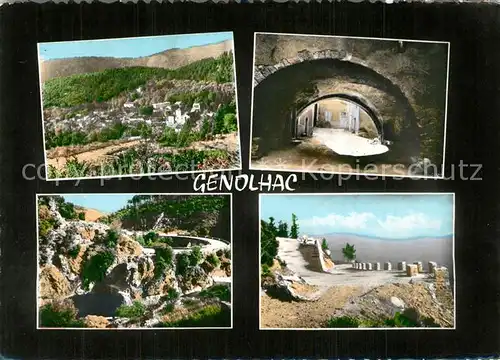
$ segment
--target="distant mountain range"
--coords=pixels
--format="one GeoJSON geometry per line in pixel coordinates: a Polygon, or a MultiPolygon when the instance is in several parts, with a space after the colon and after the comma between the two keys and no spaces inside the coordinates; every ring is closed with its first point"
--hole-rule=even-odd
{"type": "Polygon", "coordinates": [[[44,82],[53,78],[64,77],[76,74],[91,73],[113,68],[132,67],[153,67],[160,68],[175,69],[206,58],[216,58],[224,53],[233,51],[233,40],[227,40],[222,42],[182,49],[175,48],[166,50],[146,57],[130,58],[100,57],[80,57],[46,60],[40,60],[41,81],[44,82]]]}
{"type": "Polygon", "coordinates": [[[434,236],[430,235],[426,236],[420,236],[400,238],[392,238],[388,237],[386,238],[374,236],[362,235],[351,233],[342,233],[332,232],[334,233],[330,233],[319,235],[309,235],[313,237],[318,237],[320,238],[328,236],[347,236],[360,237],[367,238],[372,240],[393,241],[400,241],[404,240],[404,241],[408,240],[408,241],[421,239],[428,238],[436,239],[443,238],[448,238],[453,237],[453,234],[444,235],[438,236],[434,236]]]}
{"type": "Polygon", "coordinates": [[[411,263],[417,261],[422,261],[427,268],[427,261],[434,261],[441,265],[448,267],[450,271],[453,267],[453,236],[426,237],[422,237],[407,239],[400,241],[393,239],[384,239],[353,234],[337,234],[315,235],[320,238],[324,237],[327,241],[333,260],[338,261],[343,259],[342,250],[346,243],[351,244],[355,246],[357,260],[364,262],[391,262],[395,267],[398,262],[403,261],[411,263]]]}

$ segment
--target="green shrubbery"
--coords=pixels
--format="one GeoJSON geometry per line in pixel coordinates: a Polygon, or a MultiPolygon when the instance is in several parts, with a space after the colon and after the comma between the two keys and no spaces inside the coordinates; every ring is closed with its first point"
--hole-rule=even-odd
{"type": "Polygon", "coordinates": [[[49,218],[45,219],[39,219],[39,225],[38,223],[39,229],[39,233],[40,237],[45,237],[49,232],[49,231],[53,229],[57,223],[57,220],[54,218],[49,218]]]}
{"type": "Polygon", "coordinates": [[[74,306],[67,305],[63,304],[46,304],[40,308],[40,327],[50,327],[55,328],[66,327],[81,328],[86,326],[83,321],[77,319],[77,311],[74,306]]]}
{"type": "Polygon", "coordinates": [[[140,115],[149,116],[153,114],[154,110],[153,106],[149,105],[147,106],[143,106],[139,108],[139,113],[140,115]]]}
{"type": "Polygon", "coordinates": [[[167,290],[167,295],[165,295],[160,299],[163,301],[173,301],[178,299],[180,295],[178,291],[174,288],[169,288],[168,292],[167,290]]]}
{"type": "MultiPolygon", "coordinates": [[[[229,154],[221,150],[193,150],[195,149],[182,150],[174,154],[154,154],[149,157],[151,166],[147,166],[144,156],[135,149],[131,149],[116,157],[112,162],[103,167],[80,161],[75,158],[69,159],[63,169],[58,170],[53,166],[49,164],[49,178],[69,178],[82,177],[105,176],[131,174],[148,174],[153,171],[161,172],[176,171],[184,171],[204,169],[205,164],[214,161],[219,164],[230,163],[229,154]],[[169,164],[168,168],[165,164],[169,164]]],[[[230,165],[219,165],[225,169],[230,165]]],[[[212,167],[207,165],[207,169],[212,167]]]]}
{"type": "Polygon", "coordinates": [[[68,251],[68,255],[72,258],[75,259],[78,255],[80,253],[81,247],[82,246],[78,245],[76,247],[68,251]]]}
{"type": "Polygon", "coordinates": [[[79,213],[78,214],[78,219],[81,220],[85,221],[85,213],[83,212],[79,213]]]}
{"type": "Polygon", "coordinates": [[[82,104],[96,102],[104,102],[122,93],[131,91],[151,80],[171,79],[205,81],[215,81],[220,83],[233,82],[233,57],[231,53],[226,53],[215,59],[204,59],[174,70],[148,67],[133,67],[109,69],[95,73],[79,74],[66,77],[51,79],[44,83],[43,90],[43,108],[55,107],[70,107],[82,104]]]}
{"type": "Polygon", "coordinates": [[[209,298],[217,298],[223,301],[230,302],[231,300],[231,291],[229,286],[223,285],[215,285],[211,287],[201,291],[199,295],[202,297],[209,298]]]}
{"type": "Polygon", "coordinates": [[[109,229],[106,234],[103,240],[104,243],[106,247],[111,249],[115,248],[117,244],[119,239],[119,235],[117,231],[114,229],[109,229]]]}
{"type": "Polygon", "coordinates": [[[189,254],[185,253],[181,253],[176,255],[176,274],[179,275],[184,276],[191,263],[189,254]]]}
{"type": "Polygon", "coordinates": [[[397,312],[393,318],[377,320],[364,320],[353,317],[346,316],[338,317],[334,317],[328,320],[325,327],[334,328],[356,328],[360,327],[365,328],[396,327],[421,327],[418,323],[401,313],[397,312]]]}
{"type": "Polygon", "coordinates": [[[159,278],[165,274],[168,269],[172,268],[174,255],[172,248],[169,246],[162,248],[157,248],[155,251],[155,265],[154,272],[155,278],[159,278]]]}
{"type": "Polygon", "coordinates": [[[116,315],[117,317],[121,317],[128,318],[132,320],[138,320],[145,316],[147,310],[145,306],[142,302],[138,301],[134,301],[130,306],[125,305],[121,305],[116,311],[116,315]]]}
{"type": "Polygon", "coordinates": [[[107,269],[111,266],[115,259],[115,257],[113,253],[109,251],[105,251],[97,254],[93,256],[85,262],[82,272],[82,285],[84,289],[88,290],[91,283],[101,281],[103,280],[106,274],[107,269]]]}
{"type": "Polygon", "coordinates": [[[144,242],[146,245],[147,246],[148,246],[154,243],[159,239],[159,235],[155,232],[153,231],[151,231],[149,232],[143,236],[144,242]]]}
{"type": "Polygon", "coordinates": [[[231,315],[229,311],[224,311],[220,306],[214,305],[209,305],[205,307],[186,318],[176,321],[169,322],[165,322],[160,324],[161,327],[229,327],[231,323],[231,315]]]}
{"type": "Polygon", "coordinates": [[[221,263],[220,260],[216,254],[212,253],[208,255],[207,254],[206,260],[207,262],[216,268],[220,266],[221,263]]]}
{"type": "Polygon", "coordinates": [[[189,255],[189,262],[190,266],[195,266],[199,264],[203,259],[203,254],[201,250],[200,246],[194,246],[191,251],[189,255]]]}

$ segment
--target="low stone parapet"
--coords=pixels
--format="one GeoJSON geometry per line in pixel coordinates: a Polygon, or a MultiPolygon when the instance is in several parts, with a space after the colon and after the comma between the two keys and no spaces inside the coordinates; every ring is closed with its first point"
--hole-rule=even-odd
{"type": "Polygon", "coordinates": [[[406,262],[404,261],[400,262],[398,264],[398,270],[403,271],[407,270],[406,269],[406,262]]]}
{"type": "Polygon", "coordinates": [[[416,264],[410,264],[406,266],[406,275],[410,277],[417,276],[418,274],[418,265],[416,264]]]}
{"type": "Polygon", "coordinates": [[[417,261],[417,262],[412,263],[417,266],[417,269],[418,273],[422,273],[424,272],[423,267],[423,265],[421,261],[417,261]]]}
{"type": "Polygon", "coordinates": [[[436,262],[430,261],[428,262],[429,272],[430,274],[434,274],[434,269],[438,267],[436,262]]]}

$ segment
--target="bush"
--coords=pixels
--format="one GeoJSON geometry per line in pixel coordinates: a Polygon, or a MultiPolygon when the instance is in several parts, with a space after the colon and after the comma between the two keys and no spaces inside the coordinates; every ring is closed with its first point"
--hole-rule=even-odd
{"type": "Polygon", "coordinates": [[[176,256],[176,274],[179,275],[183,276],[187,273],[186,272],[190,265],[190,255],[186,253],[181,253],[176,256]]]}
{"type": "Polygon", "coordinates": [[[152,115],[154,110],[153,106],[144,106],[139,108],[139,114],[143,115],[148,116],[152,115]]]}
{"type": "Polygon", "coordinates": [[[224,132],[228,133],[237,131],[238,130],[237,123],[237,119],[236,115],[232,113],[227,113],[229,114],[225,114],[223,119],[224,125],[224,132]]]}
{"type": "Polygon", "coordinates": [[[143,237],[141,236],[137,236],[135,237],[135,241],[137,241],[140,245],[144,247],[145,245],[146,247],[146,244],[143,237]]]}
{"type": "Polygon", "coordinates": [[[81,220],[85,221],[85,214],[84,212],[80,212],[79,214],[78,212],[78,219],[81,220]]]}
{"type": "Polygon", "coordinates": [[[141,318],[145,316],[147,310],[145,306],[142,302],[138,301],[134,301],[132,305],[129,306],[125,305],[121,305],[116,311],[116,316],[119,317],[130,318],[128,319],[136,320],[141,318]]]}
{"type": "Polygon", "coordinates": [[[169,303],[165,305],[165,306],[162,310],[162,314],[168,314],[174,311],[175,309],[175,304],[173,303],[169,303]]]}
{"type": "Polygon", "coordinates": [[[194,246],[191,251],[189,255],[189,262],[191,266],[195,266],[199,264],[203,259],[203,254],[201,251],[201,250],[200,246],[194,246]]]}
{"type": "Polygon", "coordinates": [[[154,272],[155,278],[159,278],[164,275],[166,271],[172,267],[174,253],[173,255],[173,249],[169,246],[162,248],[157,248],[155,251],[155,265],[154,272]]]}
{"type": "Polygon", "coordinates": [[[209,305],[184,319],[176,321],[170,322],[165,322],[160,324],[160,327],[226,327],[230,326],[231,322],[231,315],[229,311],[224,311],[220,306],[216,305],[209,305]]]}
{"type": "Polygon", "coordinates": [[[180,295],[178,291],[174,288],[169,288],[168,292],[167,290],[167,295],[164,295],[162,298],[163,301],[171,301],[176,300],[178,299],[180,295]]]}
{"type": "Polygon", "coordinates": [[[105,236],[104,243],[106,247],[111,249],[116,247],[117,243],[118,243],[119,235],[117,231],[113,229],[109,229],[106,234],[105,236]]]}
{"type": "Polygon", "coordinates": [[[269,266],[266,264],[262,264],[261,267],[261,275],[262,277],[266,277],[272,274],[271,273],[269,266]]]}
{"type": "Polygon", "coordinates": [[[145,235],[143,236],[145,244],[148,245],[149,245],[156,242],[158,240],[159,236],[156,232],[150,231],[145,235]]]}
{"type": "Polygon", "coordinates": [[[86,326],[83,321],[77,319],[77,311],[75,307],[70,305],[60,304],[55,303],[53,304],[47,304],[40,308],[40,327],[66,327],[81,328],[86,326]]]}
{"type": "Polygon", "coordinates": [[[82,272],[82,285],[85,290],[88,290],[91,283],[101,281],[104,279],[107,270],[115,260],[115,257],[113,253],[109,251],[105,251],[97,254],[93,256],[85,262],[82,272]]]}
{"type": "Polygon", "coordinates": [[[412,320],[404,315],[398,312],[397,312],[394,317],[395,318],[388,319],[384,321],[384,325],[392,327],[419,327],[420,325],[416,322],[412,320]]]}
{"type": "Polygon", "coordinates": [[[206,257],[206,261],[210,264],[216,268],[219,267],[221,262],[220,261],[216,254],[212,253],[206,257]]]}
{"type": "Polygon", "coordinates": [[[58,209],[59,212],[62,217],[69,220],[78,218],[77,217],[77,213],[76,212],[73,204],[68,202],[64,202],[59,204],[58,209]]]}
{"type": "Polygon", "coordinates": [[[201,291],[199,295],[202,297],[209,298],[217,298],[223,301],[230,302],[231,300],[231,294],[230,287],[225,285],[215,285],[211,287],[201,291]]]}
{"type": "Polygon", "coordinates": [[[53,229],[57,222],[56,219],[52,218],[48,218],[48,219],[39,220],[39,233],[40,237],[44,237],[53,229]]]}
{"type": "Polygon", "coordinates": [[[345,316],[341,316],[343,317],[334,317],[328,320],[327,325],[326,327],[331,328],[358,328],[360,324],[360,320],[351,317],[345,316]]]}
{"type": "Polygon", "coordinates": [[[82,246],[78,245],[76,247],[68,251],[68,254],[71,258],[76,259],[79,253],[80,253],[81,247],[82,246]]]}

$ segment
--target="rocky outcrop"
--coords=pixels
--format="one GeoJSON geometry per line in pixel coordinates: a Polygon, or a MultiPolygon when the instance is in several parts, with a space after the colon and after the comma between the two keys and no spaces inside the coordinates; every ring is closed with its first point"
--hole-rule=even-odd
{"type": "Polygon", "coordinates": [[[89,315],[84,318],[84,323],[86,327],[91,328],[106,328],[108,327],[110,323],[108,319],[106,317],[100,316],[89,315]]]}
{"type": "Polygon", "coordinates": [[[43,299],[56,299],[63,298],[70,294],[71,290],[69,281],[65,277],[58,268],[53,265],[48,265],[43,267],[40,271],[39,282],[39,296],[43,299]]]}

